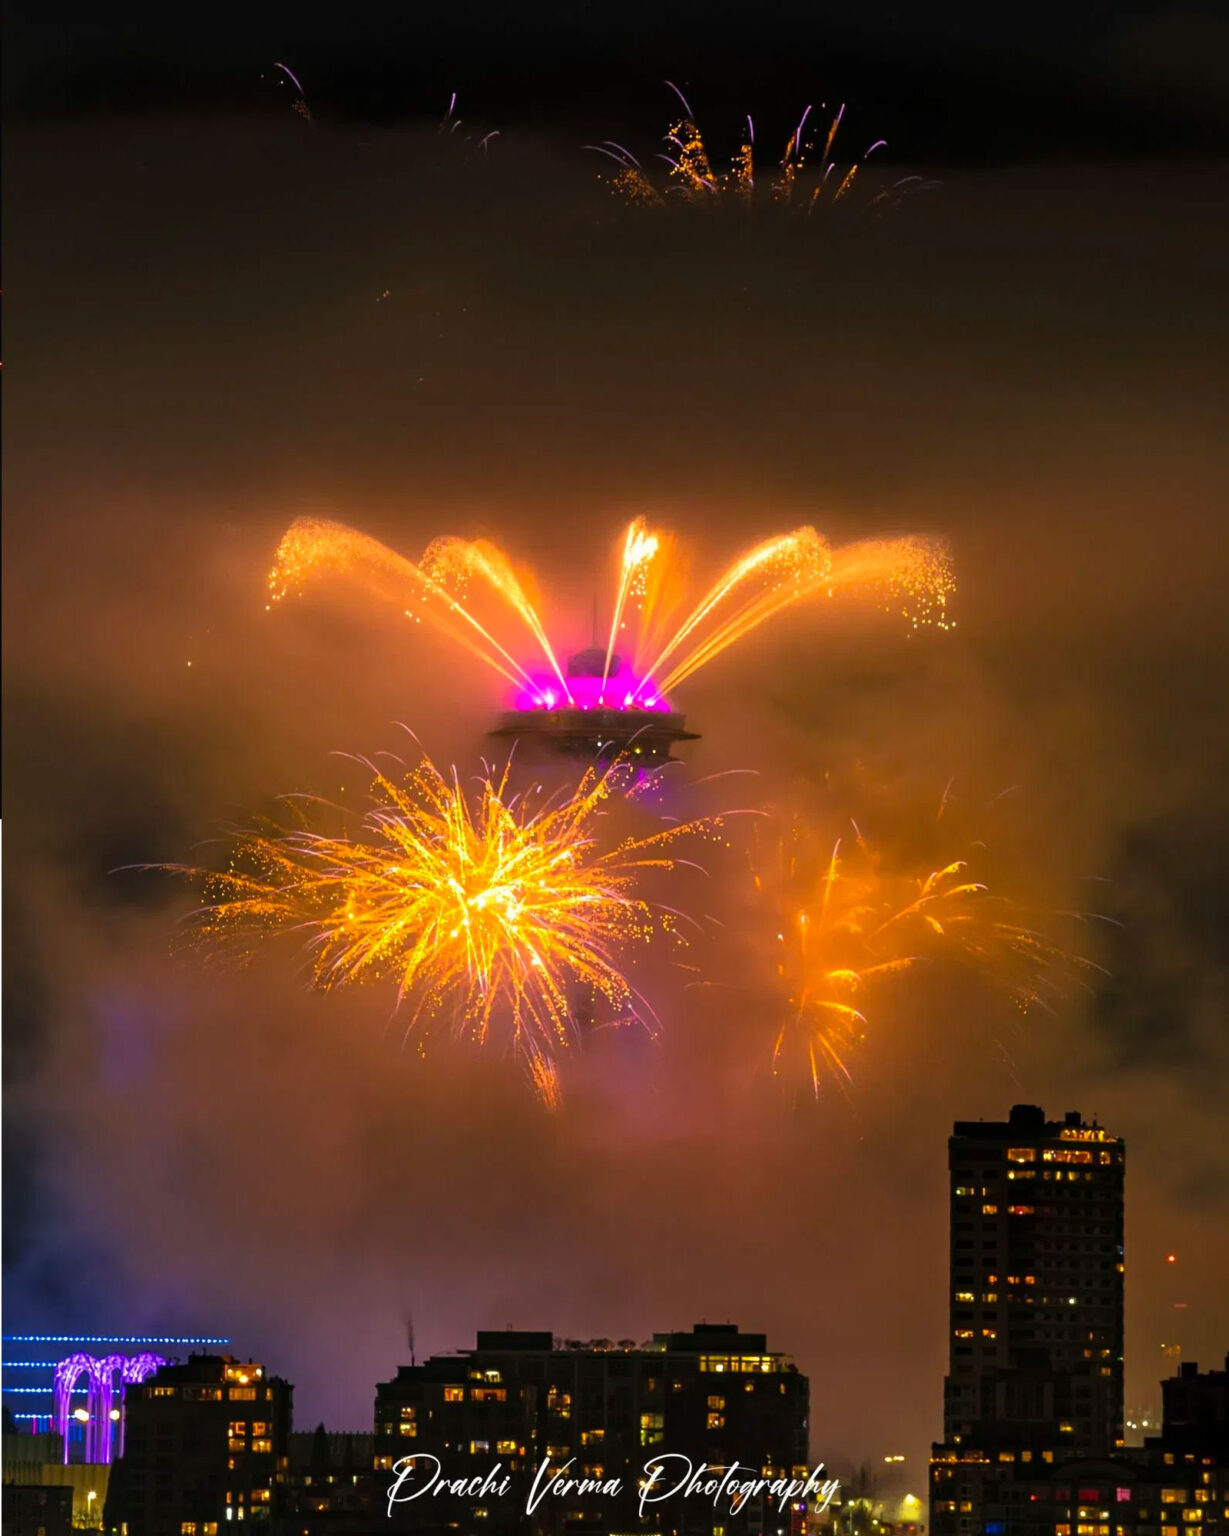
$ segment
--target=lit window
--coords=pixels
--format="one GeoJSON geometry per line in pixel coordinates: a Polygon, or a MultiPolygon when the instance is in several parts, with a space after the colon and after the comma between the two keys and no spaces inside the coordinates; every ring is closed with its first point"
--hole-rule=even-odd
{"type": "Polygon", "coordinates": [[[517,1454],[517,1442],[514,1440],[505,1439],[497,1441],[497,1453],[502,1456],[513,1456],[517,1454]]]}
{"type": "Polygon", "coordinates": [[[443,1399],[446,1403],[454,1403],[463,1402],[465,1397],[465,1389],[460,1386],[447,1386],[444,1388],[443,1399]]]}
{"type": "Polygon", "coordinates": [[[658,1444],[664,1438],[664,1415],[657,1413],[643,1413],[640,1417],[640,1440],[642,1445],[658,1444]]]}
{"type": "Polygon", "coordinates": [[[707,1428],[712,1429],[719,1429],[724,1427],[725,1423],[724,1415],[719,1412],[709,1412],[707,1415],[707,1428]]]}
{"type": "Polygon", "coordinates": [[[402,1421],[399,1426],[400,1434],[404,1437],[417,1437],[418,1425],[413,1421],[402,1421]]]}
{"type": "Polygon", "coordinates": [[[707,1408],[714,1410],[720,1410],[725,1408],[726,1404],[725,1398],[720,1396],[709,1396],[707,1400],[707,1408]]]}
{"type": "Polygon", "coordinates": [[[233,1386],[228,1389],[228,1398],[233,1401],[248,1401],[255,1400],[257,1396],[256,1388],[251,1386],[233,1386]]]}

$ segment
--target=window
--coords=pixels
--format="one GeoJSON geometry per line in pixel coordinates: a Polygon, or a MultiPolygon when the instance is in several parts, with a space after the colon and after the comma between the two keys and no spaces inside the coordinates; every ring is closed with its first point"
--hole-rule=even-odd
{"type": "Polygon", "coordinates": [[[725,1419],[722,1413],[716,1411],[707,1413],[707,1429],[719,1429],[724,1427],[725,1423],[725,1419]]]}
{"type": "Polygon", "coordinates": [[[444,1388],[443,1399],[445,1403],[456,1403],[464,1401],[465,1393],[465,1389],[460,1386],[447,1386],[444,1388]]]}
{"type": "Polygon", "coordinates": [[[1014,1147],[1008,1149],[1006,1156],[1008,1161],[1016,1163],[1030,1163],[1035,1161],[1036,1155],[1035,1149],[1030,1147],[1014,1147]]]}
{"type": "Polygon", "coordinates": [[[725,1408],[726,1404],[725,1398],[720,1396],[709,1396],[707,1399],[707,1408],[714,1410],[720,1410],[725,1408]]]}
{"type": "Polygon", "coordinates": [[[228,1382],[236,1382],[245,1385],[252,1381],[259,1380],[263,1374],[263,1367],[249,1363],[226,1365],[224,1372],[224,1379],[228,1382]]]}
{"type": "Polygon", "coordinates": [[[642,1445],[649,1445],[661,1442],[664,1436],[664,1415],[657,1413],[643,1413],[640,1417],[640,1440],[642,1445]]]}
{"type": "Polygon", "coordinates": [[[490,1448],[490,1442],[487,1440],[471,1440],[469,1446],[470,1455],[489,1454],[490,1448]]]}
{"type": "Polygon", "coordinates": [[[399,1426],[400,1434],[404,1437],[416,1437],[418,1430],[416,1422],[409,1420],[403,1420],[399,1426]]]}
{"type": "Polygon", "coordinates": [[[180,1525],[181,1536],[197,1536],[197,1523],[193,1521],[184,1521],[180,1525]]]}
{"type": "Polygon", "coordinates": [[[257,1396],[256,1388],[251,1386],[233,1386],[228,1389],[228,1398],[233,1401],[254,1401],[257,1396]]]}
{"type": "Polygon", "coordinates": [[[504,1439],[497,1442],[497,1453],[502,1456],[513,1456],[517,1454],[517,1444],[516,1440],[504,1439]]]}

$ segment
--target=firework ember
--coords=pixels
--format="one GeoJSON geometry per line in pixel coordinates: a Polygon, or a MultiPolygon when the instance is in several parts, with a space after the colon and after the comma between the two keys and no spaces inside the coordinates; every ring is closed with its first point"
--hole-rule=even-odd
{"type": "Polygon", "coordinates": [[[529,582],[493,543],[449,538],[435,539],[417,565],[357,530],[325,520],[299,519],[283,537],[268,582],[275,601],[330,573],[348,576],[397,606],[414,622],[428,622],[479,657],[513,686],[518,707],[552,709],[558,705],[661,711],[671,690],[771,617],[805,600],[864,598],[918,626],[951,627],[946,606],[955,587],[948,554],[943,544],[918,536],[870,540],[834,549],[809,525],[764,541],[735,560],[698,600],[689,603],[685,568],[676,539],[635,519],[623,536],[604,663],[591,677],[570,676],[561,665],[529,582]],[[539,663],[521,660],[527,645],[542,659],[539,663]]]}
{"type": "MultiPolygon", "coordinates": [[[[793,824],[755,874],[756,887],[771,904],[777,928],[778,974],[786,1006],[773,1051],[774,1071],[791,1076],[799,1067],[817,1094],[825,1078],[849,1079],[848,1056],[867,1034],[872,1004],[892,982],[923,963],[970,969],[989,985],[1008,994],[1021,1011],[1049,1006],[1080,973],[1093,969],[1092,962],[1070,953],[1031,922],[1013,900],[995,893],[963,857],[932,867],[890,867],[886,851],[871,845],[852,821],[848,833],[820,855],[817,842],[793,824]]],[[[1051,927],[1057,914],[1048,914],[1044,926],[1051,927]]]]}
{"type": "Polygon", "coordinates": [[[204,881],[203,933],[209,941],[242,949],[269,933],[288,932],[307,938],[316,986],[327,989],[379,979],[392,981],[407,1012],[406,1039],[443,1024],[458,1038],[511,1047],[524,1063],[540,1097],[552,1106],[559,1100],[557,1058],[578,1037],[577,1005],[588,1012],[600,998],[612,1020],[651,1022],[651,1014],[623,973],[623,956],[658,933],[678,937],[677,913],[650,903],[638,890],[648,872],[674,868],[673,847],[682,840],[716,835],[716,818],[659,827],[648,835],[611,839],[604,814],[610,801],[637,795],[641,786],[623,765],[586,771],[572,795],[532,807],[540,790],[513,796],[505,776],[480,778],[472,794],[426,760],[398,780],[372,767],[370,803],[356,836],[318,830],[308,824],[325,807],[309,801],[299,827],[262,827],[240,838],[225,873],[184,872],[204,881]]]}

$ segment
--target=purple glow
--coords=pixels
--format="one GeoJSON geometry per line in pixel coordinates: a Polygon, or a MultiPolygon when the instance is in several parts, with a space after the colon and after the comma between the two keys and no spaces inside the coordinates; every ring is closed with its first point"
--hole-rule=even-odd
{"type": "Polygon", "coordinates": [[[574,676],[568,678],[566,695],[558,678],[552,674],[531,677],[532,687],[521,688],[514,697],[513,707],[520,710],[547,710],[567,708],[588,709],[610,709],[643,712],[670,713],[670,704],[657,693],[656,683],[650,678],[636,680],[626,673],[618,673],[603,680],[600,676],[574,676]]]}
{"type": "Polygon", "coordinates": [[[169,1361],[159,1355],[145,1352],[131,1356],[114,1354],[99,1358],[87,1353],[75,1353],[55,1366],[53,1391],[55,1426],[63,1441],[64,1463],[69,1461],[68,1429],[72,1417],[71,1396],[83,1374],[87,1379],[84,1460],[88,1463],[110,1464],[115,1454],[122,1454],[124,1425],[123,1406],[125,1386],[142,1382],[169,1361]],[[120,1412],[117,1433],[113,1433],[112,1411],[118,1405],[120,1412]],[[117,1395],[115,1378],[118,1372],[119,1378],[117,1395]]]}

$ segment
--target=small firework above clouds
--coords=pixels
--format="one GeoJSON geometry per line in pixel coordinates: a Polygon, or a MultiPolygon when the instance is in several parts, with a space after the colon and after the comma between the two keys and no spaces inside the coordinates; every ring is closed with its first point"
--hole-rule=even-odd
{"type": "Polygon", "coordinates": [[[841,163],[838,141],[846,111],[846,103],[805,105],[779,156],[758,146],[754,117],[746,114],[737,135],[737,147],[723,168],[717,162],[685,94],[672,82],[666,82],[681,107],[663,137],[664,148],[647,157],[637,157],[628,146],[610,139],[585,146],[615,166],[602,177],[625,202],[642,207],[690,206],[697,207],[731,206],[786,209],[806,217],[825,213],[839,204],[866,213],[882,212],[912,193],[938,185],[913,174],[874,187],[866,197],[854,196],[869,160],[887,147],[884,138],[873,139],[859,156],[841,163]]]}

